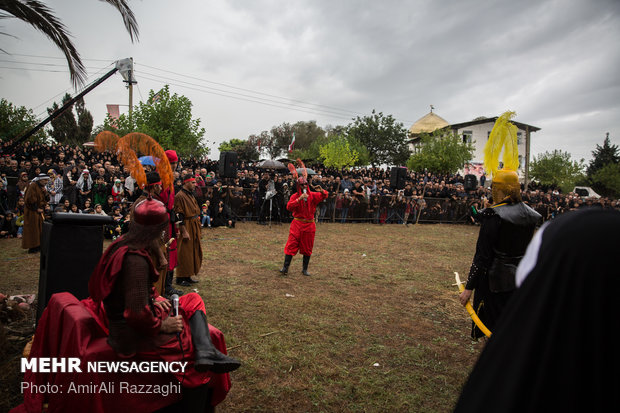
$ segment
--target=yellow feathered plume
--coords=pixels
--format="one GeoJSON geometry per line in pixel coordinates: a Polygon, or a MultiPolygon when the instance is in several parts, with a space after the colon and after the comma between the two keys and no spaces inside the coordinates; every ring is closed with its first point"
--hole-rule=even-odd
{"type": "Polygon", "coordinates": [[[503,160],[504,168],[516,171],[519,165],[518,157],[517,134],[517,128],[510,120],[517,114],[512,111],[506,111],[497,120],[491,132],[488,140],[484,148],[484,166],[485,172],[489,174],[493,177],[496,173],[499,167],[499,156],[504,148],[503,160]]]}

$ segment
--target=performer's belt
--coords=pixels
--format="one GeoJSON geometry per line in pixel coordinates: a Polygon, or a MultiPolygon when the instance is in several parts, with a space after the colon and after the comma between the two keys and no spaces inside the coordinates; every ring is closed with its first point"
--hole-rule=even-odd
{"type": "Polygon", "coordinates": [[[301,218],[296,218],[295,216],[294,220],[295,220],[306,223],[313,223],[314,221],[314,219],[310,220],[303,219],[301,218]]]}

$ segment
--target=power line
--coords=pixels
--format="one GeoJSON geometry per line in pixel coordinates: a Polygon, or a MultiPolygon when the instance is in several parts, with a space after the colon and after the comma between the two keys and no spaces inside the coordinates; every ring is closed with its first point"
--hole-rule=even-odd
{"type": "MultiPolygon", "coordinates": [[[[17,61],[9,60],[0,60],[0,62],[5,63],[27,64],[30,65],[46,66],[53,67],[65,67],[68,65],[64,64],[63,64],[41,63],[37,62],[17,61]]],[[[93,67],[84,67],[87,69],[97,69],[99,68],[93,67]]],[[[28,69],[31,70],[33,69],[28,69]]]]}
{"type": "MultiPolygon", "coordinates": [[[[62,60],[66,60],[66,58],[64,57],[47,56],[33,55],[25,54],[11,53],[7,53],[8,55],[13,56],[30,57],[37,58],[58,59],[62,60]]],[[[106,62],[115,61],[115,59],[99,59],[81,58],[81,60],[86,61],[99,61],[106,62]]]]}
{"type": "MultiPolygon", "coordinates": [[[[68,91],[72,89],[72,87],[69,87],[57,94],[38,105],[33,108],[33,111],[38,108],[42,106],[47,104],[49,102],[54,100],[59,96],[69,92],[68,91]]],[[[87,81],[92,78],[99,75],[100,73],[110,67],[113,64],[110,64],[104,67],[100,68],[99,69],[99,70],[93,74],[87,77],[87,81]]],[[[91,84],[97,80],[97,78],[90,83],[81,90],[85,90],[91,84]]],[[[36,116],[38,117],[46,113],[47,113],[47,108],[45,111],[41,112],[37,115],[36,116]]],[[[77,94],[81,93],[81,91],[80,90],[77,94]]]]}
{"type": "Polygon", "coordinates": [[[195,87],[180,84],[166,81],[166,83],[160,79],[149,78],[148,76],[140,75],[142,78],[156,82],[160,83],[164,83],[189,89],[201,92],[230,98],[274,107],[308,113],[316,115],[328,115],[336,118],[350,120],[352,119],[349,117],[344,117],[344,115],[339,115],[331,113],[322,113],[316,110],[308,110],[298,109],[293,107],[263,102],[251,99],[239,97],[232,95],[210,91],[195,87]]]}
{"type": "Polygon", "coordinates": [[[319,114],[333,116],[341,118],[351,119],[350,115],[330,111],[318,108],[306,107],[301,105],[273,100],[255,96],[248,95],[230,91],[214,88],[180,80],[167,78],[167,77],[145,72],[136,72],[141,76],[144,74],[162,79],[167,82],[170,80],[183,83],[190,86],[199,88],[206,93],[211,93],[222,96],[229,97],[234,97],[240,100],[244,100],[255,103],[264,104],[277,107],[289,109],[293,109],[296,107],[303,109],[309,113],[319,114]]]}
{"type": "MultiPolygon", "coordinates": [[[[144,72],[145,74],[167,80],[171,85],[170,80],[187,84],[185,85],[174,84],[174,85],[212,94],[260,104],[315,114],[332,116],[337,118],[350,120],[354,116],[365,116],[364,113],[336,107],[270,94],[250,89],[235,86],[160,68],[140,63],[134,63],[135,67],[141,65],[147,68],[181,77],[253,94],[258,96],[247,95],[233,91],[214,88],[178,79],[172,79],[152,73],[144,72]],[[211,92],[200,89],[195,89],[191,86],[213,90],[211,92]],[[278,99],[280,101],[265,98],[260,96],[278,99]],[[237,95],[242,97],[233,96],[237,95]]],[[[9,55],[44,59],[51,59],[66,60],[62,57],[34,55],[14,53],[9,53],[9,55]]],[[[68,71],[35,69],[7,67],[0,67],[0,68],[13,69],[58,73],[68,73],[68,71]]],[[[101,61],[105,62],[116,61],[112,59],[99,59],[83,58],[82,61],[101,61]]],[[[26,64],[52,66],[65,66],[48,63],[22,62],[26,64]]],[[[409,120],[394,119],[397,121],[405,124],[414,122],[409,120]]],[[[152,81],[161,82],[161,80],[153,79],[147,79],[152,81]]]]}
{"type": "MultiPolygon", "coordinates": [[[[257,91],[250,89],[242,88],[226,84],[184,74],[147,65],[140,63],[133,63],[137,66],[141,65],[145,67],[167,73],[173,74],[191,79],[226,87],[233,89],[251,93],[288,101],[301,103],[302,104],[327,108],[333,110],[325,112],[332,113],[334,111],[345,112],[346,116],[365,116],[365,114],[360,112],[324,105],[309,102],[280,96],[257,91]]],[[[395,118],[395,120],[404,124],[411,124],[415,121],[398,119],[395,118]]],[[[254,95],[252,98],[260,99],[264,99],[254,95]]],[[[289,103],[281,102],[277,102],[281,104],[290,105],[289,103]]],[[[227,93],[235,93],[230,91],[224,91],[227,93]]],[[[156,76],[155,74],[151,74],[152,76],[156,76]]],[[[350,117],[346,119],[350,119],[350,117]]]]}
{"type": "Polygon", "coordinates": [[[352,111],[347,109],[343,109],[335,107],[313,103],[275,95],[269,94],[263,92],[257,91],[250,89],[242,88],[230,85],[224,83],[216,82],[205,79],[182,74],[180,73],[167,70],[139,63],[135,65],[141,65],[151,69],[157,70],[200,81],[230,88],[243,91],[265,96],[302,103],[307,105],[318,106],[327,108],[332,109],[343,112],[348,112],[355,115],[364,115],[360,112],[352,111]]]}
{"type": "Polygon", "coordinates": [[[12,67],[0,66],[0,69],[11,69],[15,70],[34,71],[42,72],[57,73],[69,73],[69,71],[67,70],[60,70],[40,69],[29,68],[19,67],[12,67]]]}

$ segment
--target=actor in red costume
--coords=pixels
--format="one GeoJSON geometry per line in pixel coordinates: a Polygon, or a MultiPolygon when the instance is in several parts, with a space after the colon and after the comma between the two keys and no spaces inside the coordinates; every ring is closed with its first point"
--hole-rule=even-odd
{"type": "Polygon", "coordinates": [[[293,175],[297,180],[297,192],[293,194],[287,204],[287,209],[293,214],[293,220],[290,227],[288,239],[284,250],[285,254],[284,267],[279,271],[283,274],[287,274],[291,262],[294,255],[299,251],[303,256],[303,265],[302,274],[309,277],[308,267],[313,247],[316,229],[314,218],[317,205],[328,197],[328,192],[319,186],[319,193],[308,190],[307,174],[306,170],[302,162],[302,172],[304,176],[299,177],[296,169],[289,163],[289,168],[293,175]]]}
{"type": "MultiPolygon", "coordinates": [[[[175,196],[174,187],[163,189],[157,197],[166,207],[169,217],[169,224],[167,238],[170,239],[170,243],[168,247],[168,270],[164,284],[165,294],[168,298],[171,294],[183,295],[183,291],[176,289],[172,285],[174,270],[178,263],[177,254],[177,230],[174,215],[174,202],[175,196]]],[[[177,167],[178,163],[178,157],[176,151],[172,150],[166,150],[165,154],[170,164],[173,174],[177,167]]]]}
{"type": "MultiPolygon", "coordinates": [[[[129,233],[110,245],[102,257],[89,281],[89,290],[92,300],[103,303],[109,326],[108,344],[122,357],[137,357],[141,359],[162,359],[166,361],[188,360],[191,369],[178,377],[186,388],[195,388],[203,385],[206,372],[225,373],[237,369],[240,365],[239,361],[223,354],[213,346],[208,330],[204,303],[198,294],[192,293],[180,297],[179,315],[172,316],[170,301],[159,299],[151,284],[159,277],[147,250],[168,226],[168,215],[165,207],[161,202],[149,198],[135,206],[133,220],[129,233]]],[[[199,398],[198,405],[206,400],[206,393],[194,392],[187,394],[192,398],[199,398]]]]}
{"type": "Polygon", "coordinates": [[[98,413],[128,411],[134,412],[153,411],[169,406],[178,408],[185,412],[206,412],[209,391],[213,391],[210,402],[213,407],[225,398],[230,386],[230,379],[227,373],[239,367],[240,362],[225,355],[226,349],[223,335],[206,321],[204,302],[198,294],[191,293],[179,298],[179,315],[170,314],[171,304],[155,292],[152,283],[159,276],[148,253],[169,223],[166,209],[161,202],[148,198],[136,204],[129,232],[110,245],[95,268],[89,282],[90,298],[80,301],[69,293],[54,293],[40,318],[28,357],[32,360],[42,357],[60,358],[77,357],[81,360],[82,373],[30,369],[25,372],[24,381],[38,386],[53,385],[62,390],[58,392],[42,392],[28,387],[23,389],[24,403],[14,409],[14,413],[47,411],[52,413],[76,410],[98,413]],[[120,375],[112,370],[84,370],[89,362],[119,362],[188,362],[184,370],[154,373],[143,371],[120,375]],[[167,394],[147,391],[134,393],[121,391],[122,383],[140,388],[168,385],[175,387],[182,386],[182,392],[172,391],[167,394]],[[71,392],[71,385],[83,390],[71,392]]]}

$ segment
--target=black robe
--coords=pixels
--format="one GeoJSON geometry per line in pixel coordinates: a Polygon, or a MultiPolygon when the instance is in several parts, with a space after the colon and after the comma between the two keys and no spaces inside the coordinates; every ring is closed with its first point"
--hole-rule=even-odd
{"type": "MultiPolygon", "coordinates": [[[[540,215],[522,203],[515,204],[498,204],[485,209],[481,213],[481,225],[474,258],[470,270],[466,288],[470,290],[475,290],[473,306],[478,316],[487,328],[493,332],[496,322],[511,296],[514,290],[514,276],[512,286],[502,285],[500,289],[494,283],[498,272],[503,272],[504,262],[508,260],[507,266],[512,266],[514,271],[532,236],[536,225],[540,220],[540,215]]],[[[472,338],[479,338],[485,334],[472,322],[472,338]]]]}
{"type": "Polygon", "coordinates": [[[617,401],[616,393],[620,385],[620,355],[616,338],[620,315],[617,294],[620,277],[620,258],[617,239],[620,232],[620,212],[593,208],[564,214],[545,225],[536,235],[517,271],[517,280],[527,276],[515,293],[502,314],[497,327],[482,353],[461,393],[455,412],[594,412],[613,411],[617,401]]]}

